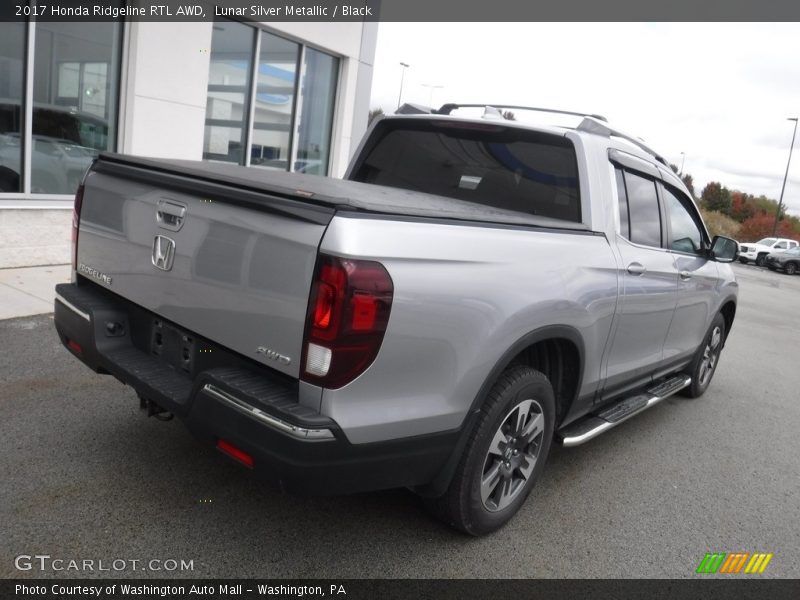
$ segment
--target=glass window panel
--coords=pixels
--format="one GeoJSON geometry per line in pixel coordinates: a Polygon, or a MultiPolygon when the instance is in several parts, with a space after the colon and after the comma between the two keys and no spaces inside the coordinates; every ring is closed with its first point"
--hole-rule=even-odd
{"type": "Polygon", "coordinates": [[[616,182],[618,198],[620,225],[620,234],[627,239],[630,239],[628,208],[628,203],[623,173],[621,169],[617,168],[615,171],[616,182]]]}
{"type": "Polygon", "coordinates": [[[80,63],[63,62],[59,64],[58,85],[58,97],[72,97],[77,98],[79,95],[81,66],[80,63]]]}
{"type": "Polygon", "coordinates": [[[250,152],[250,164],[257,167],[287,170],[289,166],[290,140],[299,52],[299,45],[266,32],[260,32],[261,36],[254,109],[253,128],[250,152]]]}
{"type": "Polygon", "coordinates": [[[231,21],[223,20],[214,22],[213,28],[206,113],[206,123],[203,155],[205,159],[237,163],[242,164],[248,111],[253,51],[255,40],[255,28],[231,21]]]}
{"type": "Polygon", "coordinates": [[[336,91],[339,67],[339,59],[311,48],[307,48],[305,54],[305,73],[301,91],[302,104],[299,129],[297,157],[294,166],[294,171],[327,176],[331,145],[331,135],[336,91]]]}
{"type": "Polygon", "coordinates": [[[24,73],[25,36],[26,23],[0,22],[0,193],[20,192],[22,183],[22,146],[21,141],[23,109],[22,104],[24,73]]]}
{"type": "Polygon", "coordinates": [[[36,29],[33,87],[34,87],[31,189],[32,193],[69,194],[74,192],[84,172],[98,152],[114,149],[116,130],[121,24],[109,22],[81,22],[61,23],[37,22],[36,29]]]}
{"type": "Polygon", "coordinates": [[[688,253],[697,254],[702,246],[702,235],[700,229],[689,211],[684,204],[691,202],[684,196],[666,186],[664,188],[672,236],[671,249],[688,253]]]}
{"type": "Polygon", "coordinates": [[[655,184],[653,180],[625,171],[626,188],[628,197],[631,241],[640,244],[657,247],[661,247],[661,224],[658,199],[655,184]]]}
{"type": "Polygon", "coordinates": [[[503,128],[492,131],[435,127],[426,122],[418,122],[416,126],[385,127],[383,136],[374,143],[354,174],[356,180],[375,184],[421,191],[455,198],[507,211],[512,211],[577,222],[581,221],[581,212],[577,166],[574,147],[565,137],[503,128]]]}

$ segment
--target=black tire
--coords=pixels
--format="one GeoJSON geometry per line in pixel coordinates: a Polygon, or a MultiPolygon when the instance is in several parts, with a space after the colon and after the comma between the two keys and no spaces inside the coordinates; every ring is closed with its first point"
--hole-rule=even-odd
{"type": "Polygon", "coordinates": [[[765,265],[766,256],[768,256],[765,254],[759,254],[756,259],[755,262],[756,266],[761,267],[765,265]]]}
{"type": "Polygon", "coordinates": [[[784,270],[787,275],[794,275],[797,271],[797,264],[793,262],[789,262],[784,265],[784,270]]]}
{"type": "Polygon", "coordinates": [[[552,386],[543,374],[527,366],[515,366],[508,369],[501,375],[490,391],[479,414],[449,487],[443,496],[427,501],[428,507],[436,516],[450,525],[466,533],[477,536],[493,532],[510,520],[523,504],[543,469],[552,442],[555,417],[555,402],[552,386]]]}
{"type": "Polygon", "coordinates": [[[739,262],[742,264],[747,264],[748,262],[749,261],[745,258],[739,258],[739,262]]]}
{"type": "Polygon", "coordinates": [[[726,332],[725,321],[722,315],[718,313],[713,320],[687,372],[692,378],[691,384],[682,390],[681,394],[690,398],[697,398],[703,395],[709,386],[718,365],[721,351],[724,346],[726,332]]]}

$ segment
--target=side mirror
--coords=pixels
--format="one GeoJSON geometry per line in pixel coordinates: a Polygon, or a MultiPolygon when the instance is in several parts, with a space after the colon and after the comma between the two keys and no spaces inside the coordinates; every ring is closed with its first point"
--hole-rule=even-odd
{"type": "Polygon", "coordinates": [[[738,243],[733,239],[722,236],[714,236],[709,254],[711,259],[722,263],[732,262],[738,257],[738,243]]]}

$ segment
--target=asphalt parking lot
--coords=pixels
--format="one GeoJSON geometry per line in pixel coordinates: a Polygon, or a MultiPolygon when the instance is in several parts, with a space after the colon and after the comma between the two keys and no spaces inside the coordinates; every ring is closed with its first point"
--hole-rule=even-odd
{"type": "Polygon", "coordinates": [[[539,485],[512,524],[493,536],[475,540],[453,532],[428,516],[415,496],[403,490],[329,498],[298,498],[277,493],[210,449],[199,445],[177,421],[163,423],[140,415],[135,394],[112,378],[92,374],[60,346],[49,315],[0,321],[0,435],[3,451],[0,455],[0,577],[92,576],[92,572],[17,571],[15,556],[45,554],[58,559],[127,560],[125,570],[95,576],[180,577],[511,577],[659,577],[691,577],[706,551],[773,552],[765,577],[800,577],[800,372],[797,359],[800,336],[800,279],[736,264],[741,291],[737,320],[712,386],[701,400],[672,398],[584,446],[572,449],[555,448],[539,485]],[[193,560],[193,570],[169,572],[133,570],[131,560],[193,560]]]}

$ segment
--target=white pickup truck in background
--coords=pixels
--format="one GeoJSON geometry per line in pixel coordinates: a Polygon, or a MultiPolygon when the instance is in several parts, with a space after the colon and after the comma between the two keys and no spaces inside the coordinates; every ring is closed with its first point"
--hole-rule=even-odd
{"type": "Polygon", "coordinates": [[[768,237],[755,242],[740,243],[739,252],[739,260],[743,265],[753,261],[757,266],[765,266],[765,259],[769,253],[782,251],[797,247],[800,245],[797,241],[785,238],[768,237]]]}

